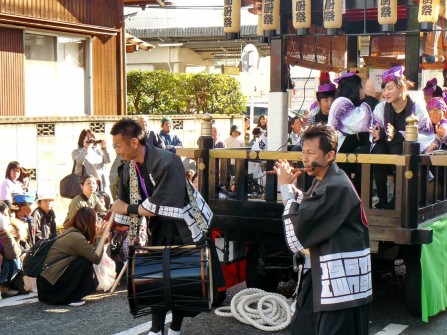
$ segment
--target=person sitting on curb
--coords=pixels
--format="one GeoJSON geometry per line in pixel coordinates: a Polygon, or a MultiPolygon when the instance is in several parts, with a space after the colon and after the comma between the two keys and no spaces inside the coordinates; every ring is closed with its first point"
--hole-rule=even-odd
{"type": "Polygon", "coordinates": [[[94,208],[84,207],[80,207],[66,225],[67,231],[56,240],[49,250],[46,260],[47,263],[55,262],[52,266],[45,268],[37,278],[38,300],[43,303],[53,305],[59,305],[80,306],[85,304],[84,297],[94,292],[99,283],[94,271],[93,264],[100,264],[104,249],[103,245],[99,246],[95,248],[96,241],[102,234],[103,227],[97,227],[97,216],[94,208]]]}
{"type": "Polygon", "coordinates": [[[82,193],[76,197],[70,202],[68,212],[63,224],[64,228],[67,228],[69,222],[79,208],[84,207],[89,207],[94,209],[97,213],[101,213],[105,214],[108,210],[104,207],[103,203],[96,194],[97,188],[97,181],[95,177],[91,175],[87,175],[82,177],[81,184],[82,193]]]}
{"type": "Polygon", "coordinates": [[[49,192],[43,192],[38,194],[37,201],[38,207],[31,213],[32,221],[32,225],[35,236],[34,238],[36,242],[41,239],[47,239],[56,237],[57,233],[56,224],[55,220],[56,216],[53,207],[55,195],[49,192]]]}
{"type": "Polygon", "coordinates": [[[35,238],[35,232],[32,226],[32,217],[31,219],[32,208],[31,207],[35,201],[35,195],[30,195],[25,198],[21,195],[13,195],[13,202],[14,208],[10,211],[12,211],[12,216],[26,226],[27,230],[27,236],[26,241],[21,242],[22,249],[26,252],[30,247],[34,245],[35,241],[34,236],[35,238]]]}
{"type": "Polygon", "coordinates": [[[27,293],[24,288],[23,279],[23,273],[21,269],[21,263],[22,249],[20,243],[21,240],[26,240],[26,227],[21,227],[17,219],[13,224],[11,221],[11,215],[8,207],[5,202],[0,201],[0,253],[2,261],[0,265],[0,291],[3,298],[14,296],[20,293],[27,293]]]}

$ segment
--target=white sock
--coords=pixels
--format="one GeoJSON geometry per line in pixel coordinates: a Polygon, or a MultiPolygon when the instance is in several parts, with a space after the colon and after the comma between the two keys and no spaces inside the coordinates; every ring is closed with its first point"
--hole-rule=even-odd
{"type": "Polygon", "coordinates": [[[151,331],[149,331],[148,335],[161,335],[162,334],[161,329],[160,331],[156,333],[151,331]]]}
{"type": "Polygon", "coordinates": [[[170,328],[168,330],[168,335],[179,335],[182,333],[179,331],[175,331],[170,328]]]}

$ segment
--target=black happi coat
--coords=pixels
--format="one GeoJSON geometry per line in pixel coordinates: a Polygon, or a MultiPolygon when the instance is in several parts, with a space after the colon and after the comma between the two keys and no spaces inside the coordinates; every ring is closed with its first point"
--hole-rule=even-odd
{"type": "Polygon", "coordinates": [[[330,165],[323,179],[315,188],[316,178],[310,188],[311,194],[305,194],[300,203],[292,199],[287,202],[283,217],[287,243],[292,253],[306,248],[310,249],[311,266],[313,289],[313,304],[315,312],[337,310],[360,306],[371,302],[372,298],[371,265],[367,222],[362,203],[346,174],[335,164],[330,165]]]}
{"type": "MultiPolygon", "coordinates": [[[[186,180],[184,167],[179,156],[169,151],[157,148],[151,145],[146,145],[146,151],[144,163],[139,166],[149,196],[146,197],[139,181],[140,189],[140,194],[142,198],[141,204],[146,210],[158,215],[150,218],[149,226],[152,234],[151,239],[151,246],[191,244],[201,242],[207,238],[210,249],[212,263],[218,265],[212,267],[213,289],[214,302],[217,303],[219,298],[218,289],[225,286],[225,281],[214,245],[211,239],[206,236],[205,232],[199,229],[198,224],[189,213],[190,206],[189,199],[186,189],[186,180]]],[[[119,199],[130,203],[130,186],[129,166],[130,162],[125,162],[120,182],[119,199]]],[[[196,198],[197,205],[208,222],[212,219],[212,213],[202,198],[196,198]]],[[[114,220],[121,224],[130,224],[130,217],[125,215],[116,215],[114,220]]]]}
{"type": "MultiPolygon", "coordinates": [[[[146,198],[139,179],[140,193],[142,199],[141,203],[145,209],[157,215],[150,218],[150,230],[155,234],[152,238],[153,245],[185,244],[189,244],[193,242],[187,226],[183,219],[183,210],[187,200],[187,196],[185,190],[185,171],[182,163],[180,157],[168,151],[147,144],[144,163],[139,166],[148,194],[146,198]]],[[[119,189],[119,198],[125,202],[130,203],[130,184],[129,165],[132,162],[127,161],[124,166],[119,189]]],[[[126,222],[119,222],[125,225],[126,222]]],[[[127,220],[129,217],[123,216],[127,220]]]]}

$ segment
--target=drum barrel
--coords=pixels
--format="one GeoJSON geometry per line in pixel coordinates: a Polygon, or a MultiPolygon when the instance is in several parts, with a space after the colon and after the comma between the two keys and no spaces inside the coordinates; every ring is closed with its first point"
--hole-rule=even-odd
{"type": "Polygon", "coordinates": [[[164,248],[156,247],[142,247],[134,248],[129,254],[128,283],[128,299],[131,313],[136,317],[148,314],[154,311],[165,311],[174,309],[178,310],[195,312],[210,311],[212,302],[212,286],[210,252],[207,245],[201,246],[172,246],[164,248]]]}

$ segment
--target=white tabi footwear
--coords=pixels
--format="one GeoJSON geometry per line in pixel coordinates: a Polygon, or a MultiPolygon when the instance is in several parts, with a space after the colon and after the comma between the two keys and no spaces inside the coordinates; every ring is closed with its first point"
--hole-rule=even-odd
{"type": "Polygon", "coordinates": [[[170,328],[168,330],[168,335],[181,335],[181,332],[179,331],[175,331],[170,328]]]}

